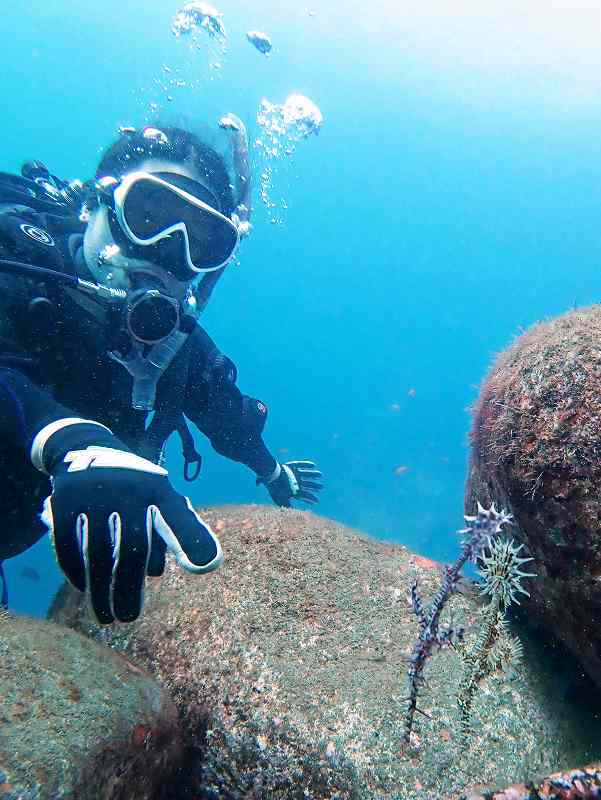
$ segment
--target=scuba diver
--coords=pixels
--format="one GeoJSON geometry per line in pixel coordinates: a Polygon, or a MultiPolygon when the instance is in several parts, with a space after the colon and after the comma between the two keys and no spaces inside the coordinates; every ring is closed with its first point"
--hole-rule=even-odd
{"type": "MultiPolygon", "coordinates": [[[[50,173],[41,162],[27,162],[20,176],[0,173],[0,458],[2,468],[0,561],[20,554],[49,532],[60,568],[75,587],[90,594],[93,611],[101,623],[136,620],[142,610],[144,577],[162,575],[168,549],[181,567],[195,574],[216,570],[223,558],[220,542],[186,498],[174,490],[162,461],[165,442],[174,431],[181,437],[186,480],[197,478],[201,462],[186,420],[193,422],[219,453],[250,468],[276,504],[287,508],[294,499],[315,504],[323,476],[312,461],[278,462],[261,438],[268,411],[264,403],[238,390],[236,366],[218,348],[196,319],[242,237],[250,230],[250,175],[246,132],[242,122],[230,114],[219,123],[231,141],[234,175],[229,174],[225,157],[190,132],[175,127],[122,129],[119,139],[104,153],[93,181],[65,183],[50,173]]],[[[1,599],[6,604],[5,581],[1,599]]]]}

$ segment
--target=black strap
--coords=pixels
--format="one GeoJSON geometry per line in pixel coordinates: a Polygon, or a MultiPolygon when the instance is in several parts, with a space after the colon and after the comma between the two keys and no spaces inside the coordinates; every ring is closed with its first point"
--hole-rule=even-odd
{"type": "Polygon", "coordinates": [[[156,463],[159,459],[165,442],[173,432],[177,432],[180,438],[182,447],[182,454],[184,461],[184,478],[188,483],[196,480],[199,476],[202,464],[202,457],[196,450],[193,437],[189,429],[183,413],[179,408],[173,409],[163,407],[156,411],[151,423],[146,430],[143,444],[140,451],[141,455],[156,463]]]}
{"type": "Polygon", "coordinates": [[[139,449],[141,455],[157,464],[159,460],[163,449],[164,444],[171,434],[176,430],[177,424],[177,417],[179,413],[179,409],[171,409],[164,406],[156,410],[152,420],[145,432],[141,446],[139,449]]]}
{"type": "Polygon", "coordinates": [[[203,312],[209,300],[216,285],[226,268],[225,266],[207,273],[206,272],[193,293],[197,303],[197,309],[199,313],[203,312]]]}
{"type": "Polygon", "coordinates": [[[163,398],[156,410],[154,416],[145,433],[140,450],[141,455],[157,464],[166,441],[173,432],[177,432],[181,441],[184,464],[183,474],[186,481],[191,482],[198,478],[202,464],[202,457],[195,448],[194,441],[186,422],[182,407],[185,396],[189,369],[190,348],[189,341],[185,344],[185,353],[181,351],[181,367],[176,379],[170,387],[167,397],[163,398]]]}
{"type": "Polygon", "coordinates": [[[0,259],[0,272],[12,274],[22,277],[29,277],[39,280],[51,280],[62,284],[66,284],[78,288],[79,285],[77,277],[51,268],[43,267],[15,260],[0,259]]]}
{"type": "Polygon", "coordinates": [[[193,437],[188,426],[183,413],[180,413],[176,429],[180,438],[182,446],[182,453],[184,460],[184,479],[188,482],[192,482],[197,479],[200,473],[202,465],[202,457],[196,450],[193,437]],[[193,471],[190,470],[193,465],[193,471]]]}

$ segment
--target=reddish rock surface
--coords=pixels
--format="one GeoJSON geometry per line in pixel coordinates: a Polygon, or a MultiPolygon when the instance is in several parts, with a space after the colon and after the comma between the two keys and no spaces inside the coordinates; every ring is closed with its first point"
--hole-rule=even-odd
{"type": "Polygon", "coordinates": [[[476,789],[467,792],[461,796],[460,800],[590,800],[601,797],[601,764],[594,764],[586,767],[553,774],[541,781],[534,781],[530,783],[511,786],[503,790],[496,790],[483,791],[476,789]]]}
{"type": "Polygon", "coordinates": [[[45,621],[16,617],[3,613],[0,617],[0,796],[5,800],[143,800],[161,797],[160,787],[180,764],[181,755],[176,708],[166,693],[149,674],[122,656],[64,627],[45,621]]]}
{"type": "Polygon", "coordinates": [[[515,516],[514,536],[525,544],[534,561],[530,566],[539,576],[528,583],[532,598],[523,600],[530,618],[564,642],[597,684],[601,686],[601,534],[601,306],[591,306],[534,326],[499,356],[484,383],[474,410],[471,463],[466,491],[466,512],[472,513],[476,499],[508,508],[515,516]]]}
{"type": "MultiPolygon", "coordinates": [[[[526,658],[510,675],[490,681],[475,698],[473,739],[462,749],[455,698],[461,673],[460,658],[450,647],[434,655],[426,667],[416,728],[409,748],[402,745],[406,662],[419,629],[408,600],[411,583],[417,576],[425,603],[437,592],[441,578],[435,564],[399,546],[380,542],[310,513],[254,506],[199,510],[219,534],[226,554],[223,568],[207,576],[190,576],[169,561],[164,577],[148,581],[145,614],[135,624],[98,627],[92,620],[79,592],[66,586],[54,605],[53,617],[122,652],[151,671],[170,688],[186,723],[191,757],[187,774],[196,780],[196,793],[205,800],[316,800],[453,798],[473,782],[503,785],[591,759],[590,740],[599,741],[600,730],[586,738],[581,723],[548,688],[544,662],[526,641],[526,658]]],[[[477,632],[480,606],[473,592],[466,590],[454,597],[445,619],[466,627],[468,639],[477,632]]]]}

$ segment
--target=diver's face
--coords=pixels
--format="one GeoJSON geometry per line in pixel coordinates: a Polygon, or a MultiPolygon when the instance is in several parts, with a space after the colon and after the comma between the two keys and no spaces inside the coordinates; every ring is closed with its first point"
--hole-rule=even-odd
{"type": "MultiPolygon", "coordinates": [[[[145,278],[151,279],[154,284],[158,284],[174,298],[181,299],[185,296],[191,281],[178,280],[162,266],[149,259],[135,257],[117,244],[109,220],[109,210],[107,206],[101,205],[90,213],[90,218],[84,234],[84,257],[88,267],[99,282],[109,284],[114,287],[130,290],[144,283],[145,278]]],[[[188,164],[156,159],[147,159],[137,165],[132,172],[161,173],[171,173],[198,181],[198,172],[188,164]]],[[[174,258],[179,257],[179,250],[173,241],[174,258]]],[[[140,255],[146,254],[140,249],[140,255]]]]}

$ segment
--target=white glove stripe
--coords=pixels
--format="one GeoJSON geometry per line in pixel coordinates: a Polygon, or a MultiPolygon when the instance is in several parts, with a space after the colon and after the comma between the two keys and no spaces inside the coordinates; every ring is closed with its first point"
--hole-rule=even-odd
{"type": "Polygon", "coordinates": [[[153,505],[148,508],[152,514],[154,530],[159,534],[168,547],[174,554],[179,565],[188,571],[196,574],[200,574],[210,572],[218,568],[221,564],[223,560],[223,552],[219,541],[215,536],[209,525],[201,519],[192,506],[189,499],[185,496],[185,500],[188,508],[194,515],[201,525],[207,530],[215,545],[217,551],[215,557],[205,565],[194,564],[187,556],[175,534],[166,522],[158,507],[153,505]]]}
{"type": "MultiPolygon", "coordinates": [[[[147,554],[144,569],[144,578],[146,578],[148,571],[148,566],[151,555],[152,542],[153,524],[153,519],[151,511],[151,507],[148,507],[146,513],[146,524],[147,546],[147,554]]],[[[140,611],[144,608],[145,600],[145,579],[142,583],[140,594],[140,611]]]]}
{"type": "Polygon", "coordinates": [[[43,451],[46,444],[52,435],[64,428],[72,425],[81,424],[95,425],[112,434],[111,430],[102,424],[92,420],[88,420],[80,418],[63,418],[50,423],[42,428],[36,435],[33,441],[30,452],[30,456],[33,466],[40,471],[48,474],[43,461],[43,451]]]}
{"type": "Polygon", "coordinates": [[[77,516],[76,523],[76,537],[81,556],[83,561],[85,577],[85,583],[87,589],[91,586],[89,556],[88,550],[89,544],[89,521],[86,514],[81,513],[77,516]]]}
{"type": "Polygon", "coordinates": [[[265,484],[270,484],[277,480],[281,473],[281,466],[279,462],[276,462],[276,466],[270,476],[265,479],[265,484]]]}
{"type": "Polygon", "coordinates": [[[116,618],[114,607],[114,588],[116,573],[119,564],[120,556],[122,527],[120,515],[116,512],[112,512],[108,519],[109,533],[112,544],[112,553],[113,565],[111,573],[111,579],[109,589],[109,606],[112,616],[116,618]]]}
{"type": "Polygon", "coordinates": [[[148,460],[134,454],[119,449],[97,446],[90,446],[85,449],[69,451],[64,458],[64,463],[69,464],[68,472],[75,472],[93,468],[117,468],[167,476],[167,470],[148,460]]]}
{"type": "Polygon", "coordinates": [[[290,489],[294,497],[299,493],[300,489],[299,484],[293,471],[287,464],[283,464],[282,467],[288,479],[290,485],[290,489]]]}
{"type": "Polygon", "coordinates": [[[49,496],[44,500],[43,509],[40,515],[40,519],[45,526],[47,527],[49,536],[53,550],[56,557],[56,546],[54,530],[54,521],[51,503],[51,496],[49,496]]]}

